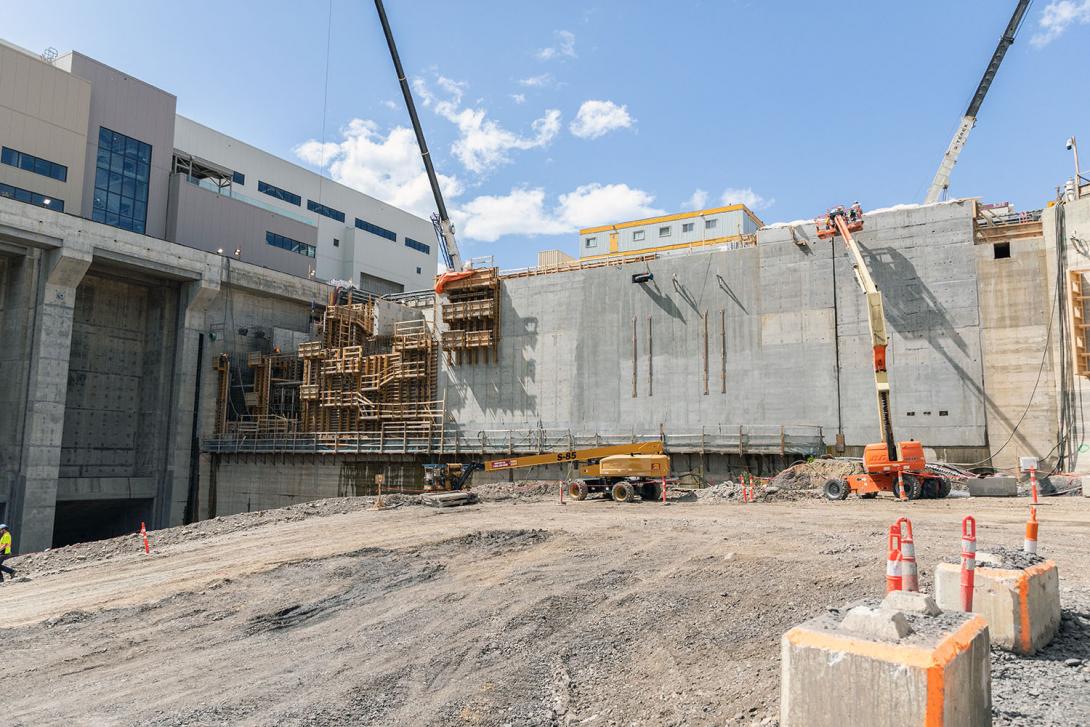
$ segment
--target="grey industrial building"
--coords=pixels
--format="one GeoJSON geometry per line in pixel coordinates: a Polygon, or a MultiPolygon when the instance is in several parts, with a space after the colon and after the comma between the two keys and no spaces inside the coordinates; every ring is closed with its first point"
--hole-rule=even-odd
{"type": "Polygon", "coordinates": [[[77,52],[42,58],[0,40],[0,195],[164,240],[168,240],[301,277],[342,280],[379,294],[428,288],[436,271],[438,255],[432,223],[178,115],[174,95],[77,52]]]}

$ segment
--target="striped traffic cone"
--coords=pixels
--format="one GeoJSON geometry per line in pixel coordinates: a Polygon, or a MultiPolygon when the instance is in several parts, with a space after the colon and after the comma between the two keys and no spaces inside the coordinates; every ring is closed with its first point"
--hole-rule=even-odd
{"type": "Polygon", "coordinates": [[[1037,518],[1037,507],[1030,506],[1030,518],[1026,524],[1024,545],[1023,549],[1025,553],[1036,555],[1037,551],[1038,529],[1039,524],[1037,518]]]}
{"type": "Polygon", "coordinates": [[[897,520],[901,537],[902,569],[902,580],[903,591],[919,591],[918,580],[918,572],[914,550],[914,542],[911,522],[906,516],[897,520]]]}
{"type": "Polygon", "coordinates": [[[899,526],[895,524],[890,526],[888,534],[888,550],[886,576],[887,592],[897,591],[902,589],[903,580],[901,570],[901,536],[899,526]]]}
{"type": "Polygon", "coordinates": [[[962,549],[961,592],[962,610],[966,612],[972,611],[975,582],[976,529],[975,519],[971,516],[966,516],[963,521],[962,530],[962,549]]]}

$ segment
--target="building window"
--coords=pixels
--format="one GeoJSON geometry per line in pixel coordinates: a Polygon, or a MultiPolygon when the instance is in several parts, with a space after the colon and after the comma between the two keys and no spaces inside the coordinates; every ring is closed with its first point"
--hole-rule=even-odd
{"type": "Polygon", "coordinates": [[[1,147],[0,152],[0,162],[18,168],[55,179],[65,183],[67,179],[67,167],[29,154],[23,153],[7,147],[1,147]]]}
{"type": "Polygon", "coordinates": [[[49,209],[60,212],[64,212],[64,204],[63,200],[33,192],[6,184],[0,182],[0,197],[3,197],[49,209]]]}
{"type": "Polygon", "coordinates": [[[640,230],[633,232],[633,238],[632,236],[633,241],[643,241],[645,238],[645,230],[640,230]]]}
{"type": "Polygon", "coordinates": [[[308,210],[343,223],[345,222],[345,214],[340,211],[309,199],[307,205],[308,210]]]}
{"type": "Polygon", "coordinates": [[[682,232],[685,233],[693,232],[694,228],[694,223],[684,223],[682,226],[682,232]]]}
{"type": "Polygon", "coordinates": [[[422,274],[422,270],[421,267],[417,266],[416,268],[416,272],[418,275],[422,274]]]}
{"type": "Polygon", "coordinates": [[[713,229],[717,227],[718,219],[706,219],[705,222],[705,229],[713,229]]]}
{"type": "Polygon", "coordinates": [[[302,242],[268,231],[266,233],[266,242],[270,245],[312,258],[314,258],[316,253],[316,249],[314,245],[302,242]]]}
{"type": "Polygon", "coordinates": [[[232,172],[232,180],[234,184],[243,185],[245,184],[245,175],[236,171],[232,172]]]}
{"type": "Polygon", "coordinates": [[[430,246],[424,243],[405,237],[405,246],[426,254],[430,254],[430,246]]]}
{"type": "Polygon", "coordinates": [[[339,239],[335,238],[333,240],[333,246],[335,247],[339,247],[340,242],[339,239]]]}
{"type": "Polygon", "coordinates": [[[1004,259],[1012,257],[1011,256],[1010,242],[1002,242],[998,243],[994,243],[993,250],[994,259],[1004,259]]]}
{"type": "Polygon", "coordinates": [[[301,206],[301,197],[298,195],[260,180],[258,186],[258,191],[296,206],[301,206]]]}
{"type": "Polygon", "coordinates": [[[146,228],[150,173],[151,145],[100,126],[92,219],[109,225],[143,234],[146,228]]]}
{"type": "Polygon", "coordinates": [[[395,242],[397,238],[396,234],[392,231],[365,221],[359,218],[355,218],[355,226],[359,229],[363,230],[395,242]]]}
{"type": "Polygon", "coordinates": [[[597,237],[589,237],[585,239],[585,248],[592,248],[597,247],[597,237]]]}
{"type": "Polygon", "coordinates": [[[664,226],[659,228],[659,237],[662,238],[666,237],[670,237],[672,228],[669,226],[664,226]]]}

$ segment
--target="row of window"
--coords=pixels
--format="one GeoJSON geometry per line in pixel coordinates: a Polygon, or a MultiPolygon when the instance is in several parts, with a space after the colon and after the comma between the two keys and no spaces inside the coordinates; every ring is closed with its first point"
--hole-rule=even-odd
{"type": "Polygon", "coordinates": [[[152,149],[150,145],[101,126],[96,160],[96,171],[92,215],[92,220],[142,234],[146,232],[147,209],[152,149]]]}
{"type": "Polygon", "coordinates": [[[426,254],[430,254],[430,246],[424,243],[415,240],[411,238],[405,237],[405,246],[426,254]]]}
{"type": "Polygon", "coordinates": [[[316,257],[316,249],[314,245],[298,241],[279,234],[268,231],[266,233],[266,242],[270,245],[312,258],[316,257]]]}
{"type": "Polygon", "coordinates": [[[31,204],[60,212],[64,212],[64,204],[63,200],[46,196],[41,194],[2,183],[0,183],[0,197],[10,198],[18,201],[31,204]]]}
{"type": "Polygon", "coordinates": [[[345,222],[345,213],[317,202],[308,199],[307,207],[309,211],[315,212],[322,215],[343,223],[345,222]]]}
{"type": "Polygon", "coordinates": [[[67,167],[60,164],[3,146],[0,150],[0,163],[5,164],[55,179],[62,182],[66,182],[67,176],[67,167]]]}
{"type": "Polygon", "coordinates": [[[396,242],[397,237],[395,232],[358,218],[355,218],[355,227],[392,241],[396,242]]]}
{"type": "MultiPolygon", "coordinates": [[[[658,228],[658,238],[669,238],[672,234],[672,226],[667,225],[658,228]]],[[[635,243],[646,239],[646,230],[637,230],[632,233],[632,239],[635,243]]],[[[592,248],[597,247],[598,241],[596,236],[586,237],[584,242],[586,248],[592,248]]],[[[717,229],[718,218],[704,220],[704,226],[706,230],[717,229]]],[[[682,223],[682,234],[693,232],[695,223],[682,223]]]]}
{"type": "Polygon", "coordinates": [[[301,197],[291,192],[259,180],[258,187],[258,191],[296,206],[301,206],[301,197]]]}

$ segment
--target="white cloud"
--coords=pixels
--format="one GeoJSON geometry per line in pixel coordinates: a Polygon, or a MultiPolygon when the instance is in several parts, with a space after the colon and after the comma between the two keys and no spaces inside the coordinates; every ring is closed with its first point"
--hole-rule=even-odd
{"type": "Polygon", "coordinates": [[[454,214],[461,235],[469,239],[491,242],[507,235],[551,235],[576,233],[579,228],[618,221],[660,215],[663,211],[652,206],[654,197],[643,190],[632,188],[625,184],[594,184],[582,185],[571,192],[559,195],[555,205],[548,206],[545,191],[540,188],[517,188],[505,195],[481,195],[458,208],[454,214]]]}
{"type": "MultiPolygon", "coordinates": [[[[355,119],[343,129],[341,141],[323,144],[315,140],[306,141],[295,148],[294,152],[300,160],[317,167],[326,166],[333,179],[390,204],[426,217],[436,210],[413,130],[398,125],[383,136],[374,121],[355,119]]],[[[457,178],[439,174],[440,184],[445,197],[454,198],[462,193],[463,185],[457,178]]]]}
{"type": "Polygon", "coordinates": [[[538,75],[525,78],[518,80],[518,82],[521,86],[534,88],[537,87],[546,87],[553,84],[553,79],[552,75],[548,73],[538,75]]]}
{"type": "Polygon", "coordinates": [[[384,100],[382,103],[385,107],[391,110],[397,110],[397,104],[392,100],[384,100]]]}
{"type": "Polygon", "coordinates": [[[758,194],[748,187],[746,188],[727,188],[721,196],[721,202],[724,206],[742,203],[751,210],[755,211],[771,207],[775,202],[775,198],[766,198],[758,194]]]}
{"type": "Polygon", "coordinates": [[[572,32],[565,30],[561,30],[554,33],[555,45],[540,49],[536,55],[539,60],[545,61],[560,57],[576,58],[577,56],[575,49],[575,36],[572,32]]]}
{"type": "Polygon", "coordinates": [[[414,79],[414,85],[425,105],[433,108],[435,112],[457,126],[460,137],[451,145],[451,152],[466,169],[477,174],[482,174],[510,161],[510,150],[525,150],[547,146],[560,131],[560,112],[554,109],[546,110],[545,115],[531,123],[533,134],[525,136],[507,130],[495,120],[487,118],[487,110],[481,107],[472,108],[461,106],[465,84],[439,76],[435,83],[448,94],[447,98],[439,99],[422,79],[414,79]]]}
{"type": "Polygon", "coordinates": [[[525,94],[519,93],[510,94],[510,98],[517,104],[521,105],[526,102],[526,98],[525,94]]]}
{"type": "Polygon", "coordinates": [[[708,193],[702,189],[696,189],[688,200],[682,203],[681,207],[684,209],[696,210],[705,209],[708,197],[708,193]]]}
{"type": "Polygon", "coordinates": [[[1040,17],[1038,32],[1031,37],[1031,44],[1038,48],[1046,46],[1065,32],[1072,23],[1090,24],[1090,0],[1053,0],[1043,10],[1040,17]]]}
{"type": "Polygon", "coordinates": [[[635,122],[628,112],[626,106],[619,106],[611,101],[595,100],[586,100],[580,107],[575,119],[571,123],[569,128],[572,134],[582,139],[595,139],[615,129],[631,127],[635,122]]]}

